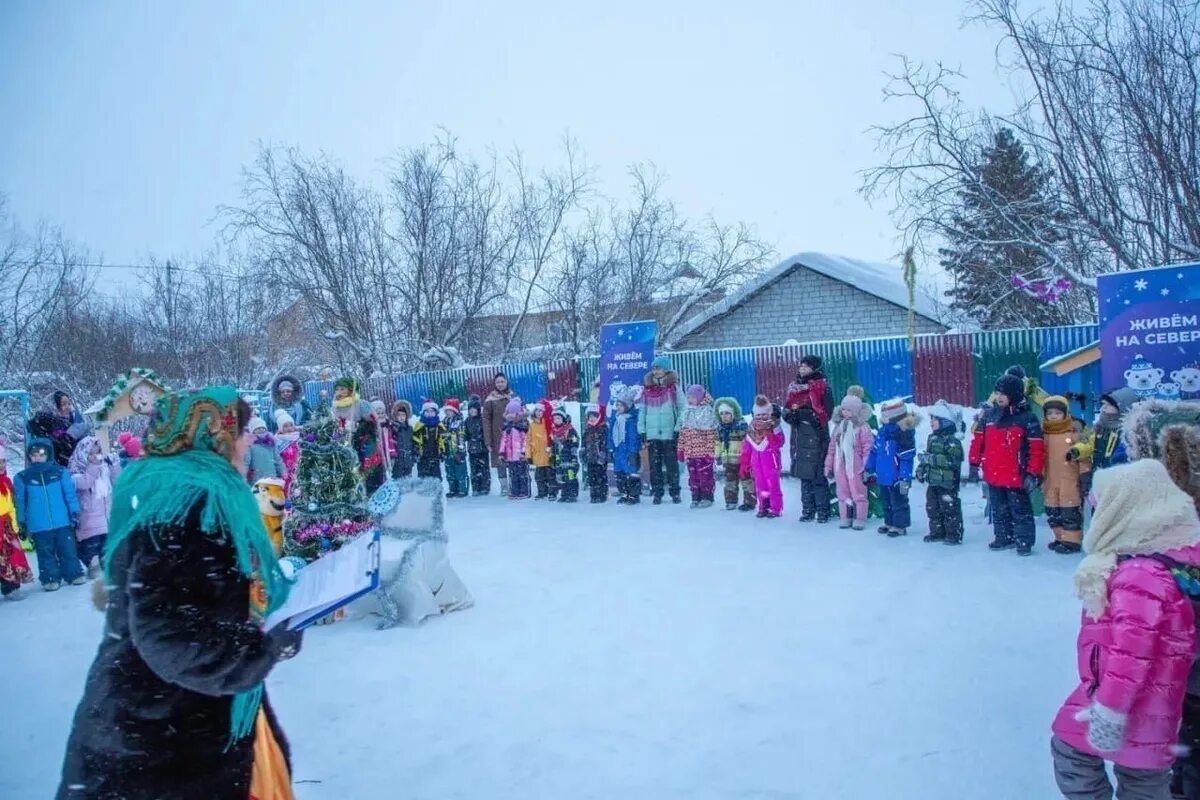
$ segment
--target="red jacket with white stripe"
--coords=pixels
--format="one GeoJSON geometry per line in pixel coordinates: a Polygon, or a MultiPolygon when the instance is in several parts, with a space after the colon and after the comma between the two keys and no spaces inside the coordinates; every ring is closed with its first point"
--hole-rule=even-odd
{"type": "Polygon", "coordinates": [[[981,467],[983,480],[990,486],[1012,489],[1022,488],[1025,475],[1032,475],[1040,479],[1044,466],[1045,452],[1041,424],[1025,403],[1003,409],[997,408],[990,410],[980,422],[972,439],[969,452],[969,464],[981,467]]]}

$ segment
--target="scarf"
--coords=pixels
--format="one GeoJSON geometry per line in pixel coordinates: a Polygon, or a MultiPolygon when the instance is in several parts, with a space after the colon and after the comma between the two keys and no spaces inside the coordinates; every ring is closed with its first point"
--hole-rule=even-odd
{"type": "MultiPolygon", "coordinates": [[[[107,582],[113,583],[113,556],[134,530],[146,530],[154,547],[159,545],[153,533],[155,526],[182,525],[194,509],[200,508],[200,531],[207,536],[228,537],[236,553],[238,570],[255,584],[247,600],[249,619],[259,623],[286,600],[288,589],[251,490],[229,460],[238,434],[237,413],[238,392],[232,387],[211,387],[195,392],[166,394],[158,400],[156,413],[146,438],[146,456],[127,467],[115,490],[103,563],[107,582]]],[[[263,688],[261,683],[236,695],[232,703],[229,747],[251,732],[261,703],[263,688]]]]}
{"type": "Polygon", "coordinates": [[[1084,537],[1083,548],[1087,554],[1074,574],[1075,590],[1089,616],[1097,620],[1108,606],[1108,580],[1117,566],[1119,556],[1162,553],[1200,543],[1200,523],[1191,499],[1172,482],[1163,464],[1155,459],[1143,459],[1098,471],[1094,480],[1094,490],[1098,501],[1091,525],[1084,537]]]}
{"type": "Polygon", "coordinates": [[[1072,430],[1074,422],[1069,416],[1064,419],[1056,421],[1043,421],[1043,434],[1057,435],[1068,432],[1072,430]]]}
{"type": "Polygon", "coordinates": [[[847,473],[853,475],[855,466],[855,444],[857,437],[857,425],[853,420],[845,419],[838,423],[837,439],[838,443],[838,454],[843,463],[847,473]]]}
{"type": "Polygon", "coordinates": [[[616,414],[612,431],[612,435],[614,446],[618,448],[622,446],[626,439],[626,429],[627,423],[630,418],[629,412],[616,414]]]}
{"type": "Polygon", "coordinates": [[[565,440],[568,435],[572,430],[572,425],[568,421],[561,424],[552,426],[551,435],[552,439],[560,442],[565,440]]]}

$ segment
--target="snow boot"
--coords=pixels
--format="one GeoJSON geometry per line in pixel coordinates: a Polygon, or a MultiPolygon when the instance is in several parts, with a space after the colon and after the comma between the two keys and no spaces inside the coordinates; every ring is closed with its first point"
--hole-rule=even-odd
{"type": "Polygon", "coordinates": [[[699,507],[700,501],[693,499],[690,503],[690,508],[695,509],[699,507]]]}
{"type": "Polygon", "coordinates": [[[943,544],[947,545],[952,546],[962,545],[962,537],[948,537],[943,540],[943,544]]]}
{"type": "Polygon", "coordinates": [[[80,586],[85,584],[88,582],[88,578],[84,575],[80,575],[70,581],[70,584],[74,586],[80,586]]]}
{"type": "Polygon", "coordinates": [[[755,505],[752,503],[744,503],[738,506],[738,510],[742,512],[746,512],[755,510],[755,505]]]}
{"type": "Polygon", "coordinates": [[[896,538],[900,537],[905,536],[907,532],[905,528],[892,527],[889,530],[887,535],[891,538],[896,538]]]}
{"type": "Polygon", "coordinates": [[[656,495],[652,499],[652,505],[662,505],[662,496],[656,495]]]}
{"type": "Polygon", "coordinates": [[[769,507],[765,504],[760,506],[756,515],[757,518],[766,518],[769,514],[769,507]]]}
{"type": "Polygon", "coordinates": [[[1018,545],[1016,549],[1017,555],[1024,557],[1032,555],[1032,547],[1025,545],[1018,545]]]}
{"type": "Polygon", "coordinates": [[[890,526],[886,525],[882,525],[876,530],[880,534],[886,534],[890,532],[890,526]]]}
{"type": "Polygon", "coordinates": [[[866,521],[856,521],[851,524],[851,529],[859,531],[865,530],[866,526],[866,521]]]}
{"type": "Polygon", "coordinates": [[[946,536],[943,534],[936,534],[930,533],[923,537],[923,541],[927,543],[940,542],[946,541],[946,536]]]}
{"type": "Polygon", "coordinates": [[[673,494],[671,497],[671,502],[674,504],[681,504],[681,496],[677,494],[673,494]]]}
{"type": "Polygon", "coordinates": [[[1011,540],[994,539],[988,546],[989,550],[996,551],[1001,551],[1011,549],[1016,546],[1015,542],[1011,540]]]}
{"type": "Polygon", "coordinates": [[[1063,541],[1059,543],[1059,547],[1055,549],[1055,552],[1066,555],[1075,554],[1081,552],[1081,544],[1072,542],[1063,541]]]}
{"type": "Polygon", "coordinates": [[[839,529],[850,529],[852,526],[852,522],[849,520],[841,520],[839,524],[839,529]]]}
{"type": "Polygon", "coordinates": [[[800,522],[812,522],[816,517],[815,513],[803,512],[799,519],[800,522]]]}
{"type": "Polygon", "coordinates": [[[53,592],[59,590],[61,584],[57,582],[49,582],[43,585],[43,590],[47,592],[53,592]]]}
{"type": "Polygon", "coordinates": [[[817,524],[825,524],[829,522],[830,517],[827,515],[818,515],[815,520],[817,524]]]}
{"type": "Polygon", "coordinates": [[[738,507],[736,503],[725,503],[725,510],[729,511],[736,510],[738,507]]]}
{"type": "Polygon", "coordinates": [[[3,600],[10,602],[19,602],[27,599],[27,594],[19,588],[3,596],[3,600]]]}
{"type": "Polygon", "coordinates": [[[698,508],[704,509],[713,506],[713,500],[709,499],[704,499],[698,502],[698,508]]]}

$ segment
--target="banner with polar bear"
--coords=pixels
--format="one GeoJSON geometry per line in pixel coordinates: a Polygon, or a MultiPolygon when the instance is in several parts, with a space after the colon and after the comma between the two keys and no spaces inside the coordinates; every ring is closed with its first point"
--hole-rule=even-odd
{"type": "Polygon", "coordinates": [[[634,387],[634,394],[640,397],[644,377],[653,362],[656,337],[656,322],[651,320],[607,324],[601,326],[600,339],[601,344],[599,402],[611,405],[612,390],[627,386],[634,387]]]}
{"type": "Polygon", "coordinates": [[[1102,380],[1106,391],[1126,385],[1142,398],[1200,399],[1200,264],[1187,264],[1102,275],[1097,279],[1102,380]]]}

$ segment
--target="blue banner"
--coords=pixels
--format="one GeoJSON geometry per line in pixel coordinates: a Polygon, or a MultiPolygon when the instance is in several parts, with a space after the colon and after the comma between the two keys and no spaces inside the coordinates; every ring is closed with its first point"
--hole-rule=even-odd
{"type": "Polygon", "coordinates": [[[653,362],[656,337],[656,321],[650,320],[608,324],[601,327],[601,341],[599,402],[611,406],[612,389],[627,386],[635,387],[635,397],[640,398],[644,377],[653,362]]]}
{"type": "Polygon", "coordinates": [[[1102,383],[1106,392],[1126,385],[1142,398],[1200,399],[1200,263],[1099,275],[1097,280],[1100,333],[1102,383]]]}

